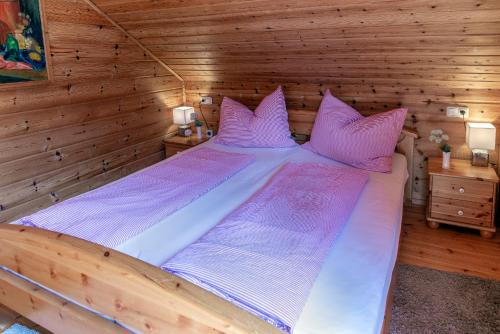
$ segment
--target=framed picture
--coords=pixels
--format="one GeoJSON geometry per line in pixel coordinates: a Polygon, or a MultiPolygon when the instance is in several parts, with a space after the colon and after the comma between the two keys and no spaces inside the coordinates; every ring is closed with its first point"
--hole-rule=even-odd
{"type": "Polygon", "coordinates": [[[42,5],[41,0],[0,0],[0,86],[10,84],[22,84],[32,82],[44,81],[49,79],[49,74],[47,62],[47,56],[46,41],[44,33],[43,24],[42,5]]]}

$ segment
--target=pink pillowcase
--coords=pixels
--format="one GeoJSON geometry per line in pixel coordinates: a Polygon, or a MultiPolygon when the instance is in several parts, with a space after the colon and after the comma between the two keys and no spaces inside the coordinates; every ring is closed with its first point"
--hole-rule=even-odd
{"type": "Polygon", "coordinates": [[[214,139],[216,143],[245,147],[289,147],[297,145],[291,137],[288,121],[288,115],[286,107],[285,100],[281,86],[272,93],[264,98],[254,112],[242,104],[227,97],[224,98],[221,106],[221,110],[219,130],[217,135],[214,139]]]}
{"type": "Polygon", "coordinates": [[[406,117],[407,109],[402,108],[371,116],[365,117],[348,105],[336,98],[327,89],[321,103],[313,128],[310,142],[306,143],[303,147],[326,157],[366,170],[380,172],[392,172],[392,156],[406,117]]]}

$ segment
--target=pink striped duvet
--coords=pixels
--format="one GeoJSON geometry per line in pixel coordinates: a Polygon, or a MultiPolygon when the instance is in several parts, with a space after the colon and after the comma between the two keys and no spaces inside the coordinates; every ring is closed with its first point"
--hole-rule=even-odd
{"type": "Polygon", "coordinates": [[[290,163],[282,167],[264,187],[200,239],[186,248],[162,265],[162,269],[184,278],[216,294],[273,324],[284,331],[291,332],[301,312],[324,259],[336,238],[340,234],[368,179],[368,173],[356,169],[335,167],[313,163],[296,164],[290,163]]]}
{"type": "Polygon", "coordinates": [[[70,235],[84,239],[109,247],[115,247],[140,233],[222,183],[254,161],[253,155],[217,151],[209,148],[201,148],[194,151],[188,152],[138,172],[105,186],[62,202],[32,215],[21,219],[13,223],[37,227],[70,235]]]}

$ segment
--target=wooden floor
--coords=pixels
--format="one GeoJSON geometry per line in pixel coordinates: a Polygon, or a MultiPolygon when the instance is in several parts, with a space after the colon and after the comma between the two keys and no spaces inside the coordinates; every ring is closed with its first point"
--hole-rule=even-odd
{"type": "MultiPolygon", "coordinates": [[[[500,280],[500,232],[492,239],[485,239],[480,237],[478,231],[442,225],[436,230],[428,228],[425,221],[425,211],[423,207],[405,208],[403,223],[402,237],[398,260],[401,263],[431,268],[444,271],[456,272],[491,279],[500,280]]],[[[0,305],[0,333],[14,323],[17,322],[45,334],[49,332],[15,313],[0,305]]]]}
{"type": "Polygon", "coordinates": [[[462,228],[441,224],[439,228],[435,230],[426,227],[425,210],[422,206],[416,208],[405,208],[403,223],[402,237],[398,260],[402,263],[431,268],[444,271],[455,272],[491,279],[500,280],[500,234],[498,231],[493,239],[485,239],[480,237],[477,230],[462,228]]]}

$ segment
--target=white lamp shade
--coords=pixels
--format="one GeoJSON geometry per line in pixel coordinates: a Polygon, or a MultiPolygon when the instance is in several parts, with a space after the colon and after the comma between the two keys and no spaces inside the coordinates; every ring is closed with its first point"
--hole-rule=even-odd
{"type": "Polygon", "coordinates": [[[189,124],[195,121],[196,119],[196,113],[193,107],[185,106],[180,106],[182,107],[177,107],[173,109],[173,120],[174,124],[180,125],[184,125],[189,124]]]}
{"type": "Polygon", "coordinates": [[[490,123],[467,123],[466,132],[466,141],[469,148],[473,149],[494,150],[496,142],[496,128],[490,123]]]}

